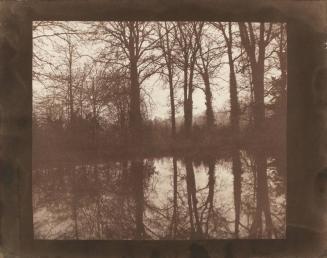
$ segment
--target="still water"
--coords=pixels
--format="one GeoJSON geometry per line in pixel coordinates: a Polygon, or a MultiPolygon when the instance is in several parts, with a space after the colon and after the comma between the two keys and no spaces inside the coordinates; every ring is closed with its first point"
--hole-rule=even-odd
{"type": "Polygon", "coordinates": [[[34,235],[36,239],[113,239],[118,240],[141,239],[145,240],[184,239],[281,238],[285,238],[285,215],[286,211],[285,188],[285,171],[277,158],[261,155],[251,154],[245,151],[238,151],[229,158],[208,158],[200,160],[189,158],[180,158],[168,157],[138,160],[128,160],[91,164],[64,164],[49,168],[34,168],[33,173],[33,205],[34,235]]]}

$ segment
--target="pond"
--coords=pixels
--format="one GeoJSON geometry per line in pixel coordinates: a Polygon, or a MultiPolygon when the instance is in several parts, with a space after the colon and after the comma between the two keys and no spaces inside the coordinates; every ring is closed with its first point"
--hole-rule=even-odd
{"type": "Polygon", "coordinates": [[[286,191],[284,166],[278,158],[256,152],[252,153],[244,150],[237,150],[228,157],[221,158],[209,157],[200,159],[169,157],[126,160],[112,160],[107,162],[71,164],[67,163],[48,168],[41,167],[33,169],[33,203],[34,237],[38,239],[86,239],[109,240],[131,240],[135,239],[148,240],[228,239],[241,238],[285,238],[286,191]]]}

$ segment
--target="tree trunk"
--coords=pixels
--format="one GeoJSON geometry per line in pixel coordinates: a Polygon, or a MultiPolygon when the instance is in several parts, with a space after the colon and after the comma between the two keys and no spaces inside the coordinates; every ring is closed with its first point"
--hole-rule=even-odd
{"type": "Polygon", "coordinates": [[[190,177],[192,163],[188,160],[185,160],[186,172],[186,181],[187,191],[188,203],[189,215],[191,230],[191,239],[193,239],[195,234],[194,219],[193,211],[192,194],[192,185],[190,177]]]}
{"type": "Polygon", "coordinates": [[[231,22],[228,22],[228,36],[223,28],[223,32],[227,48],[228,59],[229,63],[230,77],[229,83],[230,87],[230,106],[231,110],[230,115],[230,121],[233,139],[232,144],[232,169],[234,180],[233,182],[234,196],[235,220],[234,225],[235,234],[235,238],[239,238],[239,230],[241,207],[241,186],[242,180],[241,176],[242,172],[241,160],[239,147],[240,131],[240,110],[238,96],[236,75],[234,66],[233,49],[233,38],[231,22]]]}
{"type": "MultiPolygon", "coordinates": [[[[176,137],[176,132],[175,105],[174,87],[173,80],[173,65],[172,48],[170,44],[169,34],[169,30],[167,26],[167,23],[165,21],[165,40],[162,44],[162,49],[165,59],[168,72],[168,79],[170,96],[171,116],[172,136],[173,139],[177,138],[176,137]]],[[[160,28],[159,30],[160,37],[161,37],[160,28]]]]}
{"type": "Polygon", "coordinates": [[[265,53],[266,43],[264,37],[265,32],[264,23],[260,23],[259,39],[256,43],[253,29],[251,23],[248,24],[249,28],[243,23],[239,23],[242,44],[244,47],[248,57],[249,57],[252,77],[253,86],[254,102],[253,113],[254,111],[254,128],[256,132],[262,134],[263,129],[264,125],[265,115],[264,92],[264,69],[265,53]],[[258,47],[258,58],[256,58],[256,50],[258,47]]]}
{"type": "Polygon", "coordinates": [[[208,210],[206,225],[205,231],[207,239],[208,237],[209,239],[209,225],[211,217],[213,210],[214,193],[215,187],[215,162],[214,160],[210,158],[209,161],[208,180],[208,196],[206,201],[206,205],[209,205],[208,210]]]}
{"type": "Polygon", "coordinates": [[[240,150],[235,148],[233,148],[232,153],[232,168],[234,180],[233,182],[234,196],[235,217],[235,227],[234,225],[235,233],[235,238],[239,238],[239,226],[240,222],[241,204],[241,196],[242,190],[241,188],[242,180],[241,176],[242,172],[240,154],[240,150]]]}
{"type": "Polygon", "coordinates": [[[144,170],[143,161],[132,161],[131,164],[131,170],[133,177],[134,181],[134,185],[135,207],[135,216],[136,226],[135,237],[139,240],[144,239],[145,235],[145,229],[143,220],[144,208],[144,170]]]}
{"type": "Polygon", "coordinates": [[[203,234],[202,233],[202,227],[198,212],[196,192],[196,186],[194,172],[192,161],[188,158],[187,158],[185,162],[186,162],[186,172],[187,184],[189,203],[190,218],[192,222],[191,221],[192,233],[193,233],[192,238],[201,238],[203,234]],[[194,216],[195,222],[195,232],[194,229],[193,218],[194,216]]]}
{"type": "Polygon", "coordinates": [[[257,135],[256,143],[258,145],[255,149],[254,154],[256,166],[257,181],[256,210],[251,228],[251,234],[257,237],[262,237],[263,230],[262,219],[262,215],[265,214],[265,225],[266,223],[265,232],[269,238],[271,237],[273,228],[270,209],[268,189],[267,166],[267,158],[265,153],[262,149],[264,142],[265,105],[264,100],[264,71],[265,53],[267,42],[267,38],[265,41],[265,30],[264,23],[260,23],[259,30],[259,36],[257,40],[251,24],[250,22],[247,27],[244,23],[239,23],[240,32],[242,44],[249,58],[252,76],[254,100],[254,128],[257,135]],[[256,59],[256,49],[258,49],[258,56],[256,59]]]}
{"type": "Polygon", "coordinates": [[[284,49],[284,44],[286,40],[287,39],[284,39],[285,28],[284,25],[282,23],[280,33],[280,38],[278,54],[279,61],[280,65],[281,75],[281,90],[280,88],[281,94],[281,100],[280,107],[281,105],[281,110],[286,110],[287,98],[287,56],[286,49],[284,49]]]}
{"type": "Polygon", "coordinates": [[[203,26],[203,22],[199,24],[195,22],[191,24],[192,28],[192,33],[181,25],[179,22],[177,25],[179,32],[177,39],[181,48],[181,53],[183,56],[182,63],[183,61],[184,84],[183,88],[184,92],[184,122],[185,136],[189,139],[191,135],[192,130],[193,110],[193,92],[194,86],[193,84],[194,70],[197,56],[196,56],[199,49],[199,44],[197,44],[197,39],[195,38],[199,36],[196,34],[201,32],[203,26]],[[198,28],[197,25],[201,25],[198,28]]]}
{"type": "Polygon", "coordinates": [[[231,22],[229,22],[228,25],[228,37],[224,32],[227,47],[227,51],[229,63],[230,73],[230,78],[229,82],[230,88],[230,106],[231,110],[230,117],[230,121],[233,135],[236,145],[238,145],[239,134],[240,132],[239,124],[239,120],[240,116],[239,117],[240,110],[238,96],[236,75],[234,66],[233,51],[232,46],[233,48],[233,37],[232,33],[231,22]]]}
{"type": "Polygon", "coordinates": [[[214,124],[215,121],[214,116],[212,104],[212,95],[209,77],[208,71],[205,70],[201,75],[202,75],[203,80],[205,88],[206,108],[206,123],[208,128],[212,128],[214,124]]]}
{"type": "Polygon", "coordinates": [[[137,38],[134,26],[134,22],[128,22],[129,30],[129,48],[130,68],[129,66],[130,72],[130,122],[131,138],[131,142],[134,146],[138,146],[142,141],[142,121],[141,110],[140,103],[141,105],[140,94],[139,76],[138,69],[138,65],[135,45],[137,38]]]}
{"type": "Polygon", "coordinates": [[[171,114],[171,118],[172,134],[172,138],[175,139],[176,137],[176,126],[175,109],[175,103],[174,90],[172,74],[171,68],[169,66],[168,70],[169,74],[169,82],[170,98],[171,114]]]}
{"type": "Polygon", "coordinates": [[[188,85],[191,83],[188,78],[188,63],[186,63],[186,64],[184,67],[184,124],[185,134],[187,138],[189,137],[191,133],[192,121],[192,97],[191,99],[192,94],[190,91],[191,87],[188,85]]]}
{"type": "Polygon", "coordinates": [[[172,225],[172,239],[174,239],[176,238],[177,230],[177,193],[178,195],[177,188],[177,162],[176,158],[173,158],[173,168],[174,172],[173,179],[173,208],[172,225]]]}
{"type": "Polygon", "coordinates": [[[263,234],[270,238],[272,237],[273,229],[273,225],[271,216],[270,205],[269,193],[268,188],[267,167],[267,163],[266,154],[260,150],[256,149],[254,154],[256,171],[257,177],[257,182],[256,205],[256,210],[251,228],[251,235],[259,238],[263,237],[263,234]],[[262,214],[265,216],[265,231],[263,232],[262,214]]]}
{"type": "Polygon", "coordinates": [[[188,84],[188,90],[187,107],[187,111],[186,130],[187,136],[190,137],[192,133],[193,117],[193,84],[194,70],[196,58],[194,53],[190,64],[190,70],[188,84]]]}
{"type": "Polygon", "coordinates": [[[131,80],[131,88],[130,99],[131,103],[130,112],[130,125],[132,140],[133,143],[136,143],[137,139],[140,139],[141,135],[141,131],[142,121],[140,105],[140,91],[138,77],[137,64],[134,59],[133,61],[132,59],[130,66],[131,80]]]}
{"type": "Polygon", "coordinates": [[[239,126],[239,109],[240,111],[239,105],[237,89],[236,74],[235,76],[234,63],[231,54],[231,49],[229,55],[230,76],[230,105],[231,109],[230,118],[231,125],[233,136],[235,140],[239,138],[240,129],[239,126]]]}
{"type": "Polygon", "coordinates": [[[69,65],[68,69],[69,69],[68,89],[69,99],[69,108],[70,120],[70,124],[73,128],[74,118],[74,103],[73,90],[72,65],[72,61],[73,56],[71,43],[69,43],[69,59],[68,61],[69,65]]]}

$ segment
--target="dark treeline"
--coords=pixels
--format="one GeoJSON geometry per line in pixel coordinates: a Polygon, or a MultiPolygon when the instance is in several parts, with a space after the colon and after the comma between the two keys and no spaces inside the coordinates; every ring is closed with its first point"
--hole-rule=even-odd
{"type": "Polygon", "coordinates": [[[71,154],[82,152],[95,155],[95,151],[111,155],[140,154],[160,155],[175,152],[201,152],[212,149],[228,149],[233,146],[266,145],[277,149],[283,146],[285,130],[286,96],[286,29],[284,24],[261,23],[199,22],[34,22],[34,44],[33,73],[34,77],[33,148],[37,158],[43,154],[55,158],[65,151],[71,154]],[[149,83],[153,87],[162,87],[169,91],[167,102],[170,111],[166,118],[156,119],[151,116],[152,108],[156,103],[149,89],[149,83]],[[193,100],[195,91],[201,92],[205,103],[203,114],[194,115],[194,106],[198,104],[193,100]],[[227,100],[224,107],[217,109],[214,101],[222,96],[227,100]]]}

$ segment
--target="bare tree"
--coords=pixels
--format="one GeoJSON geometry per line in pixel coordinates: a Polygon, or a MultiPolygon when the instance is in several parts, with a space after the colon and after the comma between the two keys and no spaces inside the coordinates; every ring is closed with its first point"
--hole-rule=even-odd
{"type": "Polygon", "coordinates": [[[130,99],[129,124],[131,131],[131,140],[137,146],[142,137],[141,91],[141,86],[143,82],[157,72],[158,68],[153,65],[157,57],[152,53],[156,42],[153,41],[153,35],[154,31],[153,24],[147,22],[129,21],[127,22],[113,22],[109,23],[103,22],[97,23],[96,28],[99,39],[103,40],[109,44],[111,53],[102,53],[108,63],[112,63],[128,70],[130,83],[130,99]]]}
{"type": "Polygon", "coordinates": [[[175,32],[177,40],[178,48],[177,53],[180,57],[178,61],[179,66],[182,71],[183,75],[184,116],[184,127],[186,136],[189,137],[191,133],[192,128],[193,112],[193,101],[194,81],[194,77],[196,61],[198,52],[200,47],[198,39],[203,27],[204,23],[202,22],[177,22],[175,32]]]}
{"type": "Polygon", "coordinates": [[[197,32],[197,43],[199,47],[198,56],[196,64],[197,70],[203,80],[204,88],[205,89],[201,88],[205,94],[206,114],[206,122],[208,128],[212,128],[215,123],[215,117],[212,102],[213,95],[212,92],[212,85],[211,80],[214,75],[215,71],[221,66],[221,59],[224,53],[219,43],[211,38],[210,32],[213,27],[206,25],[199,34],[197,32]]]}
{"type": "MultiPolygon", "coordinates": [[[[262,134],[264,131],[265,113],[264,90],[265,61],[266,57],[266,48],[272,37],[272,23],[267,26],[263,23],[256,25],[249,23],[239,23],[240,34],[242,43],[250,63],[253,86],[254,94],[254,128],[256,132],[260,132],[262,134]]],[[[262,213],[264,213],[266,226],[269,238],[271,236],[273,227],[272,222],[268,192],[267,171],[267,158],[265,152],[257,148],[255,149],[255,159],[257,178],[257,196],[256,211],[253,223],[251,229],[252,234],[256,236],[262,236],[262,213]]],[[[264,140],[259,135],[259,140],[264,140]]]]}
{"type": "Polygon", "coordinates": [[[235,31],[235,26],[231,22],[225,23],[218,22],[220,23],[213,23],[214,26],[220,30],[223,36],[225,42],[228,59],[229,71],[229,82],[230,104],[230,121],[233,139],[232,146],[232,170],[234,177],[234,195],[235,217],[235,237],[238,238],[239,236],[240,214],[241,210],[241,176],[242,172],[240,156],[240,146],[239,142],[240,134],[240,107],[239,103],[238,90],[235,67],[235,60],[239,57],[239,53],[233,55],[235,47],[235,42],[237,38],[235,31]]]}
{"type": "Polygon", "coordinates": [[[175,72],[176,74],[175,67],[176,58],[174,53],[174,49],[176,45],[176,38],[174,34],[173,35],[173,30],[176,25],[170,22],[163,22],[162,24],[158,23],[159,48],[161,49],[164,60],[167,73],[166,75],[168,80],[170,97],[171,117],[172,136],[174,140],[176,136],[176,123],[175,98],[174,89],[175,87],[174,80],[175,72]]]}

